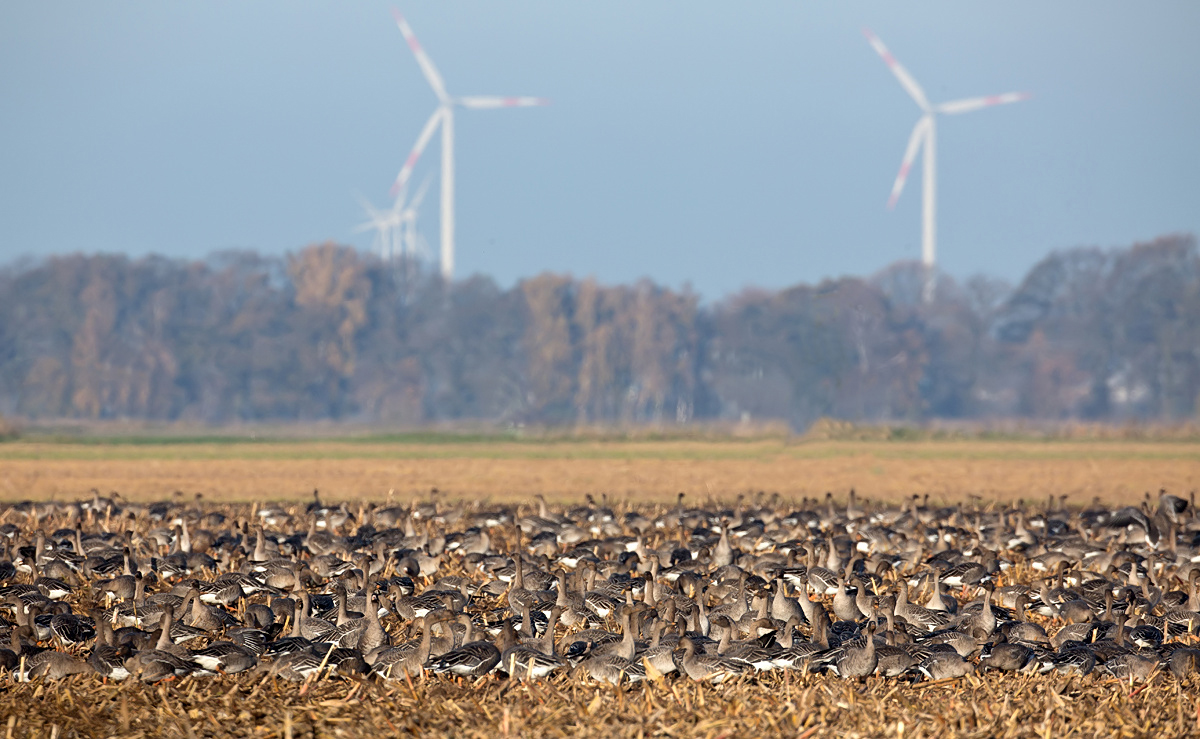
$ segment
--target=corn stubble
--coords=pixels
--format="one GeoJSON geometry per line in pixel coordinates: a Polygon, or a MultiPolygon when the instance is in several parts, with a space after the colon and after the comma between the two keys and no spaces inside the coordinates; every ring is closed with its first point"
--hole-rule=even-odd
{"type": "Polygon", "coordinates": [[[11,675],[0,680],[0,730],[8,737],[340,737],[413,735],[435,737],[591,737],[882,736],[911,737],[1200,736],[1200,677],[1194,674],[1180,681],[1161,671],[1145,683],[1129,684],[1101,676],[982,674],[951,681],[919,682],[873,677],[862,683],[800,672],[776,672],[742,676],[718,686],[678,677],[653,677],[638,684],[598,685],[571,671],[537,681],[521,681],[492,674],[474,681],[426,674],[412,680],[322,679],[300,685],[254,674],[181,679],[155,685],[136,682],[102,683],[93,676],[74,676],[55,682],[17,683],[11,675]]]}
{"type": "Polygon", "coordinates": [[[807,736],[1002,737],[1049,736],[1200,736],[1200,702],[1194,677],[1182,683],[1163,676],[1142,687],[1090,678],[1038,676],[1016,678],[993,674],[946,684],[906,684],[874,677],[863,686],[816,675],[790,674],[746,678],[718,686],[671,678],[618,687],[586,685],[570,674],[530,683],[490,676],[472,682],[430,676],[400,685],[350,681],[316,682],[300,696],[295,685],[258,677],[189,678],[167,687],[128,682],[102,685],[79,675],[56,683],[10,683],[3,686],[0,707],[8,737],[86,737],[219,736],[252,737],[366,736],[497,737],[807,736]]]}

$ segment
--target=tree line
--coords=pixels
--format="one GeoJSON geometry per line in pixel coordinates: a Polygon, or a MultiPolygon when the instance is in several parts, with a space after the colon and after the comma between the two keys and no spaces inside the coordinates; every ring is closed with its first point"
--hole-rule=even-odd
{"type": "Polygon", "coordinates": [[[875,422],[1001,418],[1177,421],[1196,417],[1200,395],[1200,257],[1194,236],[1170,236],[1122,249],[1081,248],[1052,253],[1014,286],[980,276],[961,283],[940,275],[932,301],[922,301],[923,272],[918,264],[898,263],[869,278],[844,278],[777,290],[748,289],[707,305],[690,289],[675,290],[646,281],[616,286],[545,273],[504,289],[482,276],[447,285],[418,262],[388,262],[337,244],[314,245],[280,259],[246,252],[219,253],[201,261],[79,254],[11,265],[0,271],[0,413],[24,418],[151,419],[214,423],[334,419],[406,425],[469,419],[505,424],[684,424],[707,420],[780,419],[799,429],[824,416],[875,422]]]}

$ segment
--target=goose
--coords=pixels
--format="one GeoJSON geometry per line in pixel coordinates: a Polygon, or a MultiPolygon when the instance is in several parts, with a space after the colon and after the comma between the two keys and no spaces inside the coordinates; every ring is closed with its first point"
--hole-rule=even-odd
{"type": "Polygon", "coordinates": [[[426,622],[431,625],[434,633],[431,637],[431,655],[438,656],[474,640],[475,625],[470,614],[459,614],[456,618],[451,614],[440,612],[435,612],[426,617],[426,622]]]}
{"type": "MultiPolygon", "coordinates": [[[[744,641],[733,642],[731,637],[735,629],[725,616],[719,616],[718,619],[724,622],[721,638],[715,650],[716,654],[721,657],[751,666],[760,671],[766,671],[776,668],[775,659],[781,650],[777,647],[773,648],[766,648],[759,639],[744,641]]],[[[768,641],[773,641],[773,637],[768,637],[768,641]]]]}
{"type": "Polygon", "coordinates": [[[1074,674],[1081,676],[1087,676],[1095,669],[1097,662],[1095,653],[1090,649],[1080,647],[1063,650],[1056,654],[1052,655],[1050,662],[1050,668],[1061,673],[1074,674]]]}
{"type": "Polygon", "coordinates": [[[649,665],[661,675],[666,675],[676,672],[678,668],[675,662],[674,653],[680,638],[674,634],[667,638],[663,638],[663,633],[668,627],[668,623],[674,624],[665,620],[655,621],[652,627],[652,636],[650,644],[636,655],[637,660],[649,665]]]}
{"type": "Polygon", "coordinates": [[[81,617],[71,613],[61,613],[52,617],[50,624],[50,631],[63,645],[70,645],[83,644],[96,636],[94,621],[90,618],[81,617]]]}
{"type": "Polygon", "coordinates": [[[1186,647],[1173,651],[1168,660],[1168,667],[1171,673],[1179,680],[1183,680],[1200,670],[1200,650],[1186,647]]]}
{"type": "Polygon", "coordinates": [[[418,617],[412,624],[412,628],[420,633],[420,638],[393,647],[379,646],[365,653],[367,662],[371,664],[373,672],[386,679],[400,679],[406,676],[419,676],[430,657],[432,624],[446,616],[436,614],[425,617],[418,617]]]}
{"type": "Polygon", "coordinates": [[[1002,625],[1001,630],[1007,640],[1013,642],[1022,642],[1048,645],[1050,641],[1044,629],[1039,625],[1027,621],[1025,613],[1028,601],[1027,595],[1022,594],[1017,597],[1014,607],[1014,615],[1016,620],[1008,622],[1002,625]]]}
{"type": "Polygon", "coordinates": [[[190,660],[207,671],[234,674],[248,670],[257,665],[258,659],[256,654],[242,645],[232,642],[217,641],[199,650],[190,651],[190,660]]]}
{"type": "Polygon", "coordinates": [[[746,668],[746,664],[716,656],[699,654],[694,640],[689,636],[681,639],[679,645],[684,652],[678,663],[680,671],[695,681],[705,681],[715,683],[722,683],[743,673],[746,668]]]}
{"type": "Polygon", "coordinates": [[[432,666],[432,670],[437,673],[449,672],[460,676],[477,677],[488,673],[500,662],[501,651],[491,642],[481,640],[469,642],[458,648],[441,655],[432,666]]]}
{"type": "Polygon", "coordinates": [[[370,619],[362,614],[352,618],[348,611],[346,593],[343,585],[339,582],[335,587],[337,610],[335,628],[327,638],[330,642],[336,643],[341,647],[354,647],[358,645],[370,624],[370,619]]]}
{"type": "MultiPolygon", "coordinates": [[[[561,619],[564,626],[571,627],[587,623],[591,615],[591,611],[585,606],[582,593],[571,592],[567,591],[567,580],[565,573],[561,573],[557,579],[555,604],[562,609],[561,619]]],[[[655,592],[652,584],[650,593],[655,592]]]]}
{"type": "Polygon", "coordinates": [[[919,661],[909,649],[892,644],[876,647],[878,673],[886,677],[897,677],[910,671],[919,661]]]}
{"type": "Polygon", "coordinates": [[[994,586],[990,581],[984,583],[984,596],[981,608],[977,609],[965,609],[957,621],[957,629],[973,636],[985,638],[990,637],[997,627],[997,622],[991,602],[994,586]]]}
{"type": "Polygon", "coordinates": [[[128,674],[144,682],[158,682],[188,675],[197,670],[197,665],[170,652],[158,648],[136,652],[126,660],[124,666],[128,674]]]}
{"type": "Polygon", "coordinates": [[[205,604],[233,605],[246,596],[240,580],[226,580],[210,582],[200,581],[196,585],[199,600],[205,604]]]}
{"type": "Polygon", "coordinates": [[[1056,649],[1062,649],[1066,642],[1090,642],[1097,632],[1098,623],[1086,623],[1066,624],[1050,639],[1050,644],[1056,649]]]}
{"type": "Polygon", "coordinates": [[[614,654],[599,654],[588,656],[579,663],[578,669],[597,682],[604,682],[617,685],[623,681],[638,682],[646,677],[644,664],[640,662],[632,662],[614,654]]]}
{"type": "Polygon", "coordinates": [[[586,629],[575,633],[568,633],[559,643],[557,648],[569,658],[590,654],[599,646],[619,642],[625,639],[623,635],[601,629],[586,629]]]}
{"type": "Polygon", "coordinates": [[[139,573],[121,575],[97,583],[97,589],[105,598],[107,604],[111,605],[112,600],[127,601],[141,596],[140,590],[144,587],[143,576],[139,573]]]}
{"type": "Polygon", "coordinates": [[[837,586],[833,601],[833,609],[838,618],[844,621],[856,621],[862,618],[863,614],[858,607],[856,600],[857,591],[853,594],[848,593],[845,576],[839,576],[837,580],[837,586]]]}
{"type": "MultiPolygon", "coordinates": [[[[940,573],[940,582],[952,587],[962,587],[977,586],[991,577],[983,563],[967,561],[958,563],[940,573]]],[[[986,556],[991,553],[985,550],[982,554],[986,556]]]]}
{"type": "Polygon", "coordinates": [[[100,633],[87,661],[94,671],[103,678],[119,681],[131,676],[125,665],[126,660],[132,655],[132,649],[127,645],[116,646],[112,644],[112,633],[106,622],[102,619],[97,622],[100,626],[100,633]]]}
{"type": "MultiPolygon", "coordinates": [[[[876,582],[869,577],[864,578],[868,573],[854,574],[851,580],[856,587],[855,604],[860,612],[865,615],[879,610],[878,602],[879,598],[873,594],[884,587],[882,581],[876,582]]],[[[894,613],[894,605],[886,610],[894,613]]]]}
{"type": "Polygon", "coordinates": [[[188,625],[210,633],[214,633],[223,629],[228,626],[240,626],[239,622],[222,609],[204,603],[200,598],[200,593],[198,589],[193,587],[188,592],[182,611],[184,615],[184,622],[188,625]]]}
{"type": "Polygon", "coordinates": [[[72,594],[75,589],[61,578],[41,576],[42,569],[35,560],[31,565],[34,586],[43,594],[52,600],[60,600],[72,594]]]}
{"type": "MultiPolygon", "coordinates": [[[[28,657],[47,649],[25,639],[28,637],[35,637],[32,627],[25,623],[20,624],[9,631],[8,651],[13,655],[14,661],[22,657],[28,657]]],[[[20,622],[20,612],[18,608],[18,621],[20,622]]]]}
{"type": "Polygon", "coordinates": [[[167,605],[161,617],[158,641],[153,648],[140,650],[132,654],[125,662],[126,671],[144,682],[157,682],[185,676],[199,669],[197,665],[189,660],[190,654],[171,642],[170,631],[174,616],[174,609],[167,605]]]}
{"type": "MultiPolygon", "coordinates": [[[[790,645],[784,644],[781,652],[775,656],[775,666],[784,669],[803,670],[807,671],[814,657],[830,651],[831,645],[828,637],[830,621],[824,607],[819,603],[814,603],[812,622],[812,638],[810,642],[793,643],[790,645]]],[[[785,639],[791,639],[789,634],[785,639]]]]}
{"type": "Polygon", "coordinates": [[[944,596],[941,591],[941,567],[933,567],[931,572],[932,576],[931,582],[932,592],[929,599],[926,604],[926,608],[933,611],[939,611],[954,614],[958,612],[958,604],[953,597],[948,595],[944,596]]]}
{"type": "Polygon", "coordinates": [[[806,570],[804,578],[808,587],[817,595],[830,595],[836,592],[838,574],[834,570],[814,564],[816,559],[815,549],[810,546],[808,550],[810,563],[806,570]]]}
{"type": "Polygon", "coordinates": [[[635,655],[636,649],[635,639],[631,626],[631,614],[627,611],[623,611],[619,619],[622,629],[620,639],[602,640],[590,639],[592,647],[588,653],[594,656],[605,654],[614,654],[628,661],[632,661],[635,655]]]}
{"type": "Polygon", "coordinates": [[[1075,623],[1088,622],[1095,618],[1095,613],[1092,604],[1083,598],[1072,598],[1059,603],[1056,607],[1060,618],[1068,623],[1075,623]]]}
{"type": "Polygon", "coordinates": [[[775,579],[775,590],[770,607],[770,614],[772,618],[785,622],[794,617],[807,623],[807,617],[798,600],[787,597],[785,579],[781,576],[775,579]]]}
{"type": "MultiPolygon", "coordinates": [[[[1016,599],[1024,595],[1028,606],[1032,601],[1031,596],[1032,590],[1028,585],[1015,584],[998,587],[993,591],[994,603],[1005,608],[1015,609],[1016,599]]],[[[1034,594],[1032,597],[1039,597],[1034,594]]]]}
{"type": "Polygon", "coordinates": [[[942,652],[933,653],[918,665],[918,670],[930,680],[941,680],[959,678],[975,672],[975,665],[965,661],[957,652],[942,652]]]}
{"type": "Polygon", "coordinates": [[[265,673],[269,676],[276,676],[292,682],[300,682],[320,673],[324,664],[328,667],[323,657],[318,657],[308,651],[297,651],[282,655],[268,663],[260,663],[257,669],[260,673],[265,673]]]}
{"type": "Polygon", "coordinates": [[[366,603],[365,609],[367,622],[358,639],[357,648],[365,654],[381,647],[386,647],[390,641],[380,619],[380,609],[376,603],[376,593],[373,585],[369,584],[367,588],[366,603]]]}
{"type": "Polygon", "coordinates": [[[558,619],[558,609],[556,605],[552,617],[539,645],[534,645],[528,642],[514,645],[503,652],[499,662],[500,667],[511,676],[519,679],[544,677],[567,666],[567,661],[555,653],[554,626],[558,619]]]}
{"type": "Polygon", "coordinates": [[[312,606],[311,597],[307,591],[301,590],[299,594],[301,603],[295,616],[293,636],[301,636],[312,641],[325,641],[336,629],[335,625],[322,619],[310,616],[312,606]]]}
{"type": "Polygon", "coordinates": [[[950,615],[942,611],[935,611],[909,602],[909,586],[906,580],[899,579],[899,593],[896,599],[894,612],[896,617],[903,618],[905,622],[913,626],[931,632],[946,625],[950,622],[950,615]]]}
{"type": "Polygon", "coordinates": [[[616,612],[618,604],[611,591],[607,592],[602,587],[598,587],[596,581],[598,572],[593,568],[589,568],[587,572],[586,591],[583,595],[584,606],[602,620],[607,618],[616,612]]]}
{"type": "Polygon", "coordinates": [[[1129,652],[1115,656],[1098,665],[1098,669],[1121,681],[1132,682],[1147,682],[1160,666],[1160,661],[1129,652]]]}
{"type": "Polygon", "coordinates": [[[448,608],[446,600],[442,597],[442,593],[434,591],[422,593],[418,595],[404,595],[395,599],[394,604],[397,613],[404,618],[410,620],[426,616],[434,611],[448,608]]]}
{"type": "Polygon", "coordinates": [[[1060,560],[1056,559],[1053,568],[1044,568],[1053,572],[1053,587],[1050,587],[1050,581],[1043,580],[1039,589],[1040,604],[1034,610],[1041,615],[1051,618],[1061,618],[1060,606],[1066,602],[1080,599],[1080,594],[1062,586],[1069,560],[1060,560]]]}
{"type": "Polygon", "coordinates": [[[113,607],[110,611],[114,625],[125,627],[141,628],[147,624],[153,623],[159,619],[165,607],[179,608],[183,603],[183,598],[170,593],[159,593],[152,596],[145,595],[143,588],[137,597],[131,600],[127,600],[113,607]]]}
{"type": "Polygon", "coordinates": [[[980,671],[993,670],[1007,672],[1028,671],[1035,663],[1035,653],[1033,649],[1025,645],[1006,641],[1005,632],[1000,632],[1001,641],[985,644],[980,654],[979,667],[980,671]]]}
{"type": "Polygon", "coordinates": [[[874,673],[878,664],[874,635],[877,629],[877,623],[872,621],[867,624],[864,646],[843,645],[812,661],[809,669],[826,669],[843,678],[853,678],[861,680],[874,673]]]}
{"type": "Polygon", "coordinates": [[[25,661],[25,672],[17,677],[19,681],[31,681],[38,678],[43,678],[49,680],[59,680],[73,675],[94,672],[90,664],[67,653],[51,650],[45,650],[28,657],[25,661]]]}
{"type": "Polygon", "coordinates": [[[944,629],[922,637],[919,641],[920,645],[926,647],[947,647],[965,658],[974,654],[980,648],[980,640],[970,634],[954,629],[944,629]]]}
{"type": "Polygon", "coordinates": [[[313,642],[303,637],[295,636],[289,636],[276,639],[265,645],[263,655],[269,657],[274,657],[301,651],[307,651],[313,644],[313,642]]]}
{"type": "Polygon", "coordinates": [[[263,629],[271,627],[275,624],[276,616],[269,606],[259,603],[253,603],[245,606],[243,616],[244,620],[248,627],[263,629]]]}
{"type": "Polygon", "coordinates": [[[366,662],[363,654],[356,649],[352,648],[337,647],[333,645],[328,646],[323,645],[314,645],[311,649],[311,653],[325,662],[327,674],[351,677],[365,676],[370,673],[370,667],[366,662]]]}
{"type": "Polygon", "coordinates": [[[226,632],[226,637],[236,644],[244,648],[256,656],[260,656],[264,654],[271,636],[267,631],[250,627],[244,627],[237,629],[231,629],[226,632]]]}
{"type": "MultiPolygon", "coordinates": [[[[502,651],[497,645],[485,640],[474,640],[443,654],[433,663],[432,670],[437,673],[448,672],[458,676],[475,677],[487,674],[499,663],[502,651]]],[[[517,639],[510,622],[506,622],[501,639],[507,649],[517,639]]]]}

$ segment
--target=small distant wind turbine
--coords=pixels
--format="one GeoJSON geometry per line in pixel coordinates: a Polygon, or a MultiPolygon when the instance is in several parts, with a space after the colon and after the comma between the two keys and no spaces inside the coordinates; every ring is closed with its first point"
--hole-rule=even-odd
{"type": "Polygon", "coordinates": [[[397,254],[411,258],[419,258],[425,256],[425,243],[417,228],[417,219],[420,206],[429,185],[429,177],[426,177],[412,200],[405,204],[407,190],[403,188],[390,209],[382,210],[376,208],[360,196],[359,201],[370,219],[355,228],[355,232],[375,231],[375,249],[382,259],[389,262],[394,260],[397,254]]]}
{"type": "Polygon", "coordinates": [[[371,230],[375,231],[373,249],[383,261],[391,261],[394,256],[396,235],[397,220],[394,213],[394,209],[382,210],[376,208],[361,195],[357,197],[361,205],[366,212],[369,220],[354,228],[354,233],[361,233],[371,230]]]}
{"type": "Polygon", "coordinates": [[[438,105],[419,135],[392,188],[392,194],[396,195],[404,188],[421,154],[440,124],[442,135],[441,190],[441,274],[448,283],[453,277],[455,252],[454,185],[454,108],[458,106],[474,109],[538,106],[549,104],[546,99],[533,97],[468,96],[453,97],[448,94],[442,77],[416,38],[411,28],[398,10],[393,9],[393,14],[403,36],[412,51],[423,74],[438,99],[438,105]]]}
{"type": "Polygon", "coordinates": [[[424,238],[420,235],[417,226],[417,220],[420,206],[430,183],[428,175],[422,182],[412,200],[404,207],[399,207],[402,199],[398,199],[394,207],[399,225],[400,240],[404,254],[410,258],[421,258],[426,256],[426,246],[424,238]]]}
{"type": "Polygon", "coordinates": [[[1028,93],[1018,92],[964,99],[935,105],[930,104],[923,90],[911,75],[891,54],[880,39],[868,29],[862,31],[871,45],[893,72],[900,84],[921,109],[923,114],[912,131],[899,172],[893,185],[888,204],[889,209],[893,209],[903,189],[912,164],[920,148],[924,145],[923,172],[923,216],[922,261],[926,271],[924,298],[926,302],[932,299],[936,249],[936,134],[935,115],[940,114],[961,114],[1000,104],[1013,103],[1030,98],[1028,93]]]}

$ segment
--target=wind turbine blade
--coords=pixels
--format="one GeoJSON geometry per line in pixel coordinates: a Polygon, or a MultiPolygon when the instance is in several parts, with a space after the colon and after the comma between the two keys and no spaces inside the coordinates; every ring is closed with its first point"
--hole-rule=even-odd
{"type": "Polygon", "coordinates": [[[1023,92],[1012,92],[1003,94],[957,100],[938,105],[935,109],[937,113],[954,114],[965,113],[996,105],[1013,103],[1029,99],[1031,94],[1023,92]]]}
{"type": "Polygon", "coordinates": [[[888,203],[888,208],[892,209],[900,196],[914,160],[931,126],[931,118],[929,114],[921,118],[912,131],[899,172],[894,182],[888,203]]]}
{"type": "Polygon", "coordinates": [[[438,125],[442,121],[445,108],[440,105],[427,122],[397,177],[390,191],[393,197],[397,196],[407,183],[417,162],[433,135],[438,125]]]}
{"type": "Polygon", "coordinates": [[[464,107],[474,109],[488,109],[514,107],[528,107],[549,105],[549,99],[533,97],[465,96],[454,99],[456,102],[464,107]]]}
{"type": "Polygon", "coordinates": [[[891,70],[903,87],[923,111],[929,112],[931,107],[923,90],[920,86],[904,67],[899,63],[882,42],[870,29],[864,28],[863,33],[871,45],[891,70]]]}
{"type": "Polygon", "coordinates": [[[355,196],[361,206],[371,219],[375,220],[380,217],[380,211],[373,206],[362,194],[356,192],[355,196]]]}
{"type": "Polygon", "coordinates": [[[407,209],[407,211],[414,213],[418,210],[427,190],[431,180],[431,176],[426,176],[422,183],[415,194],[407,209]]]}
{"type": "Polygon", "coordinates": [[[392,13],[401,32],[412,52],[427,81],[441,102],[445,103],[449,98],[445,88],[444,81],[428,55],[420,44],[408,23],[399,11],[393,7],[392,13]]]}
{"type": "Polygon", "coordinates": [[[391,207],[387,209],[385,218],[394,219],[404,208],[408,193],[407,184],[399,190],[398,194],[394,197],[391,207]]]}

